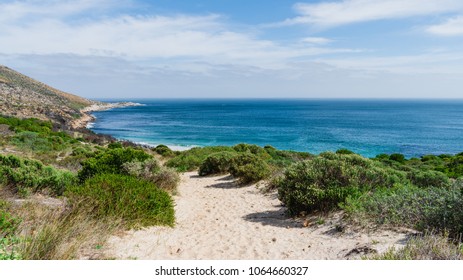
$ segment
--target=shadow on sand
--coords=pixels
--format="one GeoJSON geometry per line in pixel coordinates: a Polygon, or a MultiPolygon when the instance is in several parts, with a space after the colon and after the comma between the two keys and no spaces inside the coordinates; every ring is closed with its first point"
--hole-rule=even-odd
{"type": "Polygon", "coordinates": [[[282,207],[273,211],[269,211],[253,213],[247,215],[243,217],[243,219],[250,222],[259,223],[263,225],[267,225],[271,226],[287,228],[301,228],[301,223],[294,219],[288,217],[285,211],[285,208],[282,207]]]}

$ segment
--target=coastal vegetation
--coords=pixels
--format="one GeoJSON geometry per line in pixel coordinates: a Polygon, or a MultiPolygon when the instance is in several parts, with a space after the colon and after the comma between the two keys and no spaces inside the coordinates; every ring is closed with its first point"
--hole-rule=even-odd
{"type": "Polygon", "coordinates": [[[177,172],[160,164],[156,158],[157,154],[148,149],[120,142],[107,142],[108,137],[95,135],[91,133],[74,135],[71,131],[63,130],[51,122],[34,119],[21,119],[5,116],[0,118],[0,123],[3,127],[0,136],[2,151],[0,155],[0,259],[74,259],[84,250],[104,243],[104,238],[119,229],[126,229],[157,225],[173,226],[175,219],[171,195],[175,190],[179,180],[177,172]],[[85,138],[101,138],[96,141],[89,141],[85,138]],[[72,168],[65,168],[72,162],[72,168]]]}

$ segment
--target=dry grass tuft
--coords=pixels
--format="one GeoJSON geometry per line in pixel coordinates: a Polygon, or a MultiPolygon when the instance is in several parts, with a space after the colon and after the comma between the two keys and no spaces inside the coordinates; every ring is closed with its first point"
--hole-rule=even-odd
{"type": "Polygon", "coordinates": [[[26,203],[20,207],[19,212],[24,220],[21,226],[21,236],[23,240],[20,246],[20,254],[22,259],[37,260],[64,260],[80,258],[95,258],[92,256],[84,256],[94,248],[99,247],[104,243],[108,236],[116,230],[120,224],[120,221],[108,220],[100,220],[94,219],[90,211],[82,207],[64,208],[51,208],[45,205],[36,203],[26,203]]]}
{"type": "Polygon", "coordinates": [[[376,255],[368,259],[379,260],[463,260],[463,244],[449,239],[447,234],[441,235],[437,235],[428,233],[423,235],[412,237],[403,248],[397,250],[392,247],[386,252],[380,255],[376,255]]]}

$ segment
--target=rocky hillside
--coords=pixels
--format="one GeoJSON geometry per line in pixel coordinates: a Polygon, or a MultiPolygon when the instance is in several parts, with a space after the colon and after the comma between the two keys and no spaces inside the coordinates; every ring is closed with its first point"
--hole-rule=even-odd
{"type": "Polygon", "coordinates": [[[44,120],[51,120],[59,125],[70,126],[77,119],[81,118],[84,114],[80,111],[85,107],[97,104],[98,102],[93,101],[58,90],[26,76],[0,64],[0,115],[14,116],[21,118],[30,118],[32,117],[44,120]]]}

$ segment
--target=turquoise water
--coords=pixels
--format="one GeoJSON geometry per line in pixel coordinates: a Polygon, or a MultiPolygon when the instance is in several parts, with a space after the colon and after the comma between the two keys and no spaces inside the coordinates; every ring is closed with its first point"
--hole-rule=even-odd
{"type": "MultiPolygon", "coordinates": [[[[409,157],[420,156],[426,154],[458,153],[463,151],[463,100],[279,100],[165,100],[147,99],[145,100],[129,100],[142,103],[146,106],[121,108],[93,113],[98,118],[92,129],[98,133],[110,134],[117,138],[154,145],[161,144],[178,147],[218,145],[233,145],[239,143],[250,143],[262,146],[271,145],[280,149],[302,151],[315,153],[342,148],[346,148],[368,157],[372,157],[381,153],[402,153],[409,157]]],[[[114,102],[128,100],[105,100],[114,102]]]]}

